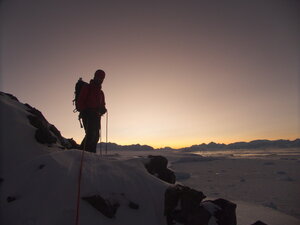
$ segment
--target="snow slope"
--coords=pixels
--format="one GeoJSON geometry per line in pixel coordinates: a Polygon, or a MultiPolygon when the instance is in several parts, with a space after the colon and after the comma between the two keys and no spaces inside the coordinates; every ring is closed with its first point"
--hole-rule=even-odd
{"type": "Polygon", "coordinates": [[[206,195],[208,199],[225,198],[237,204],[237,219],[238,225],[249,225],[254,223],[255,221],[260,220],[270,225],[280,225],[284,224],[293,225],[300,225],[300,154],[289,156],[270,154],[266,157],[260,158],[235,158],[231,157],[231,151],[228,155],[204,157],[200,155],[187,153],[180,151],[117,151],[111,150],[108,152],[116,158],[123,158],[142,157],[150,154],[155,155],[162,155],[169,159],[169,167],[175,171],[177,181],[192,188],[202,191],[206,195]]]}
{"type": "MultiPolygon", "coordinates": [[[[52,153],[39,157],[26,163],[13,173],[3,183],[2,195],[1,202],[5,202],[1,208],[3,214],[3,224],[25,224],[30,222],[34,224],[75,224],[75,216],[77,188],[77,179],[79,167],[80,156],[80,152],[75,150],[52,153]],[[12,202],[6,202],[7,196],[15,196],[16,200],[12,202]],[[45,165],[42,169],[38,169],[40,165],[45,165]]],[[[81,201],[80,220],[81,224],[111,224],[164,224],[163,209],[163,198],[166,184],[155,178],[147,173],[140,159],[124,160],[115,160],[112,158],[101,158],[97,155],[86,153],[84,163],[81,196],[89,196],[98,194],[121,203],[115,219],[108,219],[101,214],[84,201],[81,201]],[[128,207],[129,200],[137,203],[140,207],[137,211],[128,207]],[[147,221],[143,220],[147,217],[147,221]]]]}
{"type": "MultiPolygon", "coordinates": [[[[3,180],[1,184],[1,219],[0,224],[10,225],[21,224],[41,224],[45,225],[62,224],[75,224],[77,185],[81,153],[77,150],[62,150],[58,148],[49,148],[37,143],[34,138],[35,128],[30,125],[26,117],[28,113],[25,106],[18,102],[11,100],[8,96],[0,96],[1,119],[1,163],[2,167],[0,176],[3,180]]],[[[145,224],[165,224],[165,219],[163,215],[164,193],[168,185],[162,181],[150,175],[144,167],[143,160],[138,158],[132,159],[117,160],[112,157],[101,158],[98,154],[85,153],[82,178],[81,197],[98,194],[104,197],[121,202],[115,219],[108,219],[84,201],[81,201],[80,216],[80,224],[120,224],[124,225],[145,224]],[[138,204],[140,208],[135,210],[128,207],[129,200],[138,204]]]]}
{"type": "MultiPolygon", "coordinates": [[[[249,225],[258,220],[262,220],[270,225],[285,224],[293,225],[300,224],[299,219],[287,214],[294,214],[287,209],[290,205],[295,211],[294,216],[299,212],[296,203],[291,201],[295,194],[291,192],[292,198],[287,197],[287,202],[281,203],[286,207],[282,209],[280,201],[290,193],[282,193],[283,188],[273,188],[278,191],[270,192],[267,201],[258,199],[268,194],[268,190],[253,189],[258,183],[262,189],[270,187],[263,181],[269,182],[274,178],[282,178],[289,176],[290,180],[279,180],[275,184],[280,186],[286,183],[287,189],[299,185],[299,173],[290,172],[300,165],[297,160],[287,161],[287,164],[282,164],[284,160],[264,161],[253,161],[216,157],[204,157],[193,154],[174,151],[114,151],[110,149],[109,155],[102,157],[97,154],[85,153],[81,187],[81,196],[99,195],[112,201],[118,201],[120,205],[115,218],[109,219],[96,210],[85,201],[81,200],[80,205],[80,224],[149,225],[166,225],[165,219],[163,215],[164,193],[169,184],[164,182],[149,174],[144,167],[145,157],[150,154],[166,156],[172,169],[176,172],[177,179],[183,184],[201,191],[212,199],[223,197],[237,203],[237,216],[239,225],[249,225]],[[133,209],[127,206],[130,201],[139,205],[139,209],[133,209]],[[259,176],[250,172],[263,170],[259,176]],[[284,168],[271,168],[277,164],[284,168]],[[267,207],[262,203],[268,203],[267,207]]],[[[1,167],[0,176],[2,180],[0,184],[0,224],[7,225],[56,225],[75,224],[77,186],[81,154],[80,150],[62,150],[57,147],[50,147],[37,143],[34,138],[35,128],[31,126],[27,118],[28,112],[26,106],[6,96],[0,95],[1,135],[1,167]]]]}
{"type": "Polygon", "coordinates": [[[35,129],[28,121],[27,117],[30,113],[26,110],[29,109],[24,105],[12,99],[6,95],[0,95],[0,120],[1,124],[0,128],[1,158],[1,171],[0,169],[1,176],[5,176],[15,169],[15,168],[31,159],[40,155],[46,154],[49,150],[48,148],[42,145],[38,144],[34,138],[35,129]]]}

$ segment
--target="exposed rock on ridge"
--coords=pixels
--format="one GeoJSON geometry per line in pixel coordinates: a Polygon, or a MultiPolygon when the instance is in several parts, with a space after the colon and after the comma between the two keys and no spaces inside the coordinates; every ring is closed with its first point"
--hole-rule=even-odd
{"type": "MultiPolygon", "coordinates": [[[[76,149],[80,147],[78,145],[72,138],[68,139],[64,138],[61,134],[59,130],[53,125],[49,123],[40,111],[33,107],[28,104],[24,104],[24,105],[27,109],[27,111],[31,114],[27,116],[27,117],[31,125],[38,129],[36,130],[35,134],[35,138],[39,143],[48,145],[49,146],[56,144],[62,148],[63,149],[76,149]]],[[[20,103],[18,99],[14,96],[11,94],[0,92],[0,95],[5,95],[12,99],[12,100],[16,101],[20,103]]]]}

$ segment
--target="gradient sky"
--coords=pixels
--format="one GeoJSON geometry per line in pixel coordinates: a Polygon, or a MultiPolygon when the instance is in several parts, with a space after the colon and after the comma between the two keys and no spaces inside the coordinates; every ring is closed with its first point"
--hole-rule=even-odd
{"type": "Polygon", "coordinates": [[[97,68],[102,68],[107,74],[103,87],[109,112],[109,141],[121,144],[147,144],[157,147],[170,146],[175,148],[214,141],[226,143],[238,141],[249,141],[255,139],[294,139],[300,136],[299,76],[300,72],[300,0],[254,0],[218,1],[214,0],[198,1],[167,0],[163,1],[129,0],[124,1],[106,0],[67,1],[59,0],[1,0],[1,91],[12,93],[22,102],[26,102],[41,110],[50,123],[55,124],[65,137],[73,137],[79,142],[85,133],[79,126],[77,115],[72,112],[73,108],[72,102],[75,83],[80,76],[88,82],[97,68]]]}

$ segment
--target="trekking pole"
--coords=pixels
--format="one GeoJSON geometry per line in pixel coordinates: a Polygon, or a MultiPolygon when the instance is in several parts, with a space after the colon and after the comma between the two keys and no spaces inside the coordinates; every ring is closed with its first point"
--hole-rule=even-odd
{"type": "MultiPolygon", "coordinates": [[[[81,156],[79,172],[78,181],[77,199],[76,218],[76,223],[74,224],[79,225],[79,221],[80,207],[80,202],[81,186],[82,171],[83,165],[84,153],[86,149],[86,138],[84,141],[84,145],[81,156]]],[[[87,129],[88,127],[88,121],[87,123],[87,129]]]]}
{"type": "Polygon", "coordinates": [[[100,122],[100,128],[99,132],[100,138],[100,155],[102,158],[102,137],[101,124],[101,119],[100,122]]]}
{"type": "Polygon", "coordinates": [[[106,117],[106,149],[105,147],[106,154],[107,156],[107,152],[108,140],[108,112],[107,110],[106,117]]]}
{"type": "Polygon", "coordinates": [[[78,118],[80,125],[81,128],[83,128],[83,126],[81,120],[81,116],[79,114],[78,118]]]}

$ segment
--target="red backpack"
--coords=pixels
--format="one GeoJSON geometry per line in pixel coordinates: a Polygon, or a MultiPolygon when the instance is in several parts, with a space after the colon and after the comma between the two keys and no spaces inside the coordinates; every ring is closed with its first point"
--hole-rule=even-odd
{"type": "Polygon", "coordinates": [[[73,101],[73,106],[75,103],[75,107],[74,112],[80,112],[87,108],[99,110],[99,113],[102,115],[106,113],[105,102],[104,94],[103,91],[96,86],[94,84],[92,79],[89,85],[86,81],[83,81],[81,77],[76,84],[75,87],[75,98],[73,101]]]}

